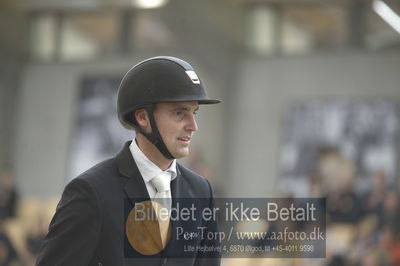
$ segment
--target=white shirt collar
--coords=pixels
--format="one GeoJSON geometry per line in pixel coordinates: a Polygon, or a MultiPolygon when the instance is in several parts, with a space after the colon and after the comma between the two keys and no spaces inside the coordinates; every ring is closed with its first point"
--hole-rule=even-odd
{"type": "Polygon", "coordinates": [[[153,178],[159,175],[164,172],[169,172],[171,177],[171,181],[175,179],[177,175],[176,166],[176,160],[175,158],[169,167],[169,168],[164,171],[161,169],[149,159],[146,156],[140,149],[137,144],[135,140],[136,139],[133,139],[129,147],[133,157],[140,172],[145,182],[146,183],[150,182],[153,178]]]}

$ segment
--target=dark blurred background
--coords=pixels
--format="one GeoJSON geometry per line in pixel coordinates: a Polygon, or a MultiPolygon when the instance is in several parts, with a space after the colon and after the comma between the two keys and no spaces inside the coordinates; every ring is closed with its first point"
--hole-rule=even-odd
{"type": "Polygon", "coordinates": [[[219,105],[202,107],[198,115],[199,131],[194,138],[191,156],[181,162],[209,179],[218,197],[327,197],[327,259],[289,259],[223,260],[225,265],[400,265],[399,143],[400,97],[400,1],[394,0],[148,0],[1,0],[0,5],[0,163],[1,169],[0,192],[0,265],[32,265],[64,187],[76,175],[96,163],[115,154],[134,134],[123,129],[117,121],[115,99],[118,83],[128,69],[141,60],[151,56],[166,55],[181,57],[193,65],[204,82],[210,96],[224,101],[219,105]]]}

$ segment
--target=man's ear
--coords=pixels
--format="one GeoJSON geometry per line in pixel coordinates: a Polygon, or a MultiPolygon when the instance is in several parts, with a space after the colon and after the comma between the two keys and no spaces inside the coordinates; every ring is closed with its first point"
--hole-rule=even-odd
{"type": "Polygon", "coordinates": [[[149,119],[147,111],[144,109],[139,109],[134,112],[135,119],[138,125],[143,131],[147,132],[151,132],[151,128],[149,119]]]}

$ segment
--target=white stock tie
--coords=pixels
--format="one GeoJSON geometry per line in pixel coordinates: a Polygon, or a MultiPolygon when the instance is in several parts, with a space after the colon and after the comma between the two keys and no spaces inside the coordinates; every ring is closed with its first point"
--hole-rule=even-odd
{"type": "MultiPolygon", "coordinates": [[[[162,172],[161,174],[153,178],[151,181],[156,190],[156,194],[153,200],[162,205],[162,207],[167,208],[170,212],[172,202],[171,201],[170,181],[171,175],[169,172],[162,172]]],[[[167,243],[169,223],[169,218],[159,221],[160,232],[163,245],[165,247],[167,243]]],[[[153,204],[154,207],[158,217],[159,208],[155,207],[156,206],[161,207],[158,205],[153,204]]]]}
{"type": "Polygon", "coordinates": [[[154,198],[154,200],[155,200],[160,203],[165,207],[169,209],[170,209],[171,205],[170,199],[171,199],[170,185],[170,181],[171,175],[169,172],[162,172],[161,174],[153,178],[151,181],[156,190],[156,194],[154,198]]]}

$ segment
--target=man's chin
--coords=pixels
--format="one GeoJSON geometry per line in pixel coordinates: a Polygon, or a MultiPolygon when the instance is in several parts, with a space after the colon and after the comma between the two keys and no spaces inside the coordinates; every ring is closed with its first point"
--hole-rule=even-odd
{"type": "Polygon", "coordinates": [[[183,150],[177,151],[172,154],[176,159],[180,159],[189,155],[189,149],[187,149],[183,150]]]}

